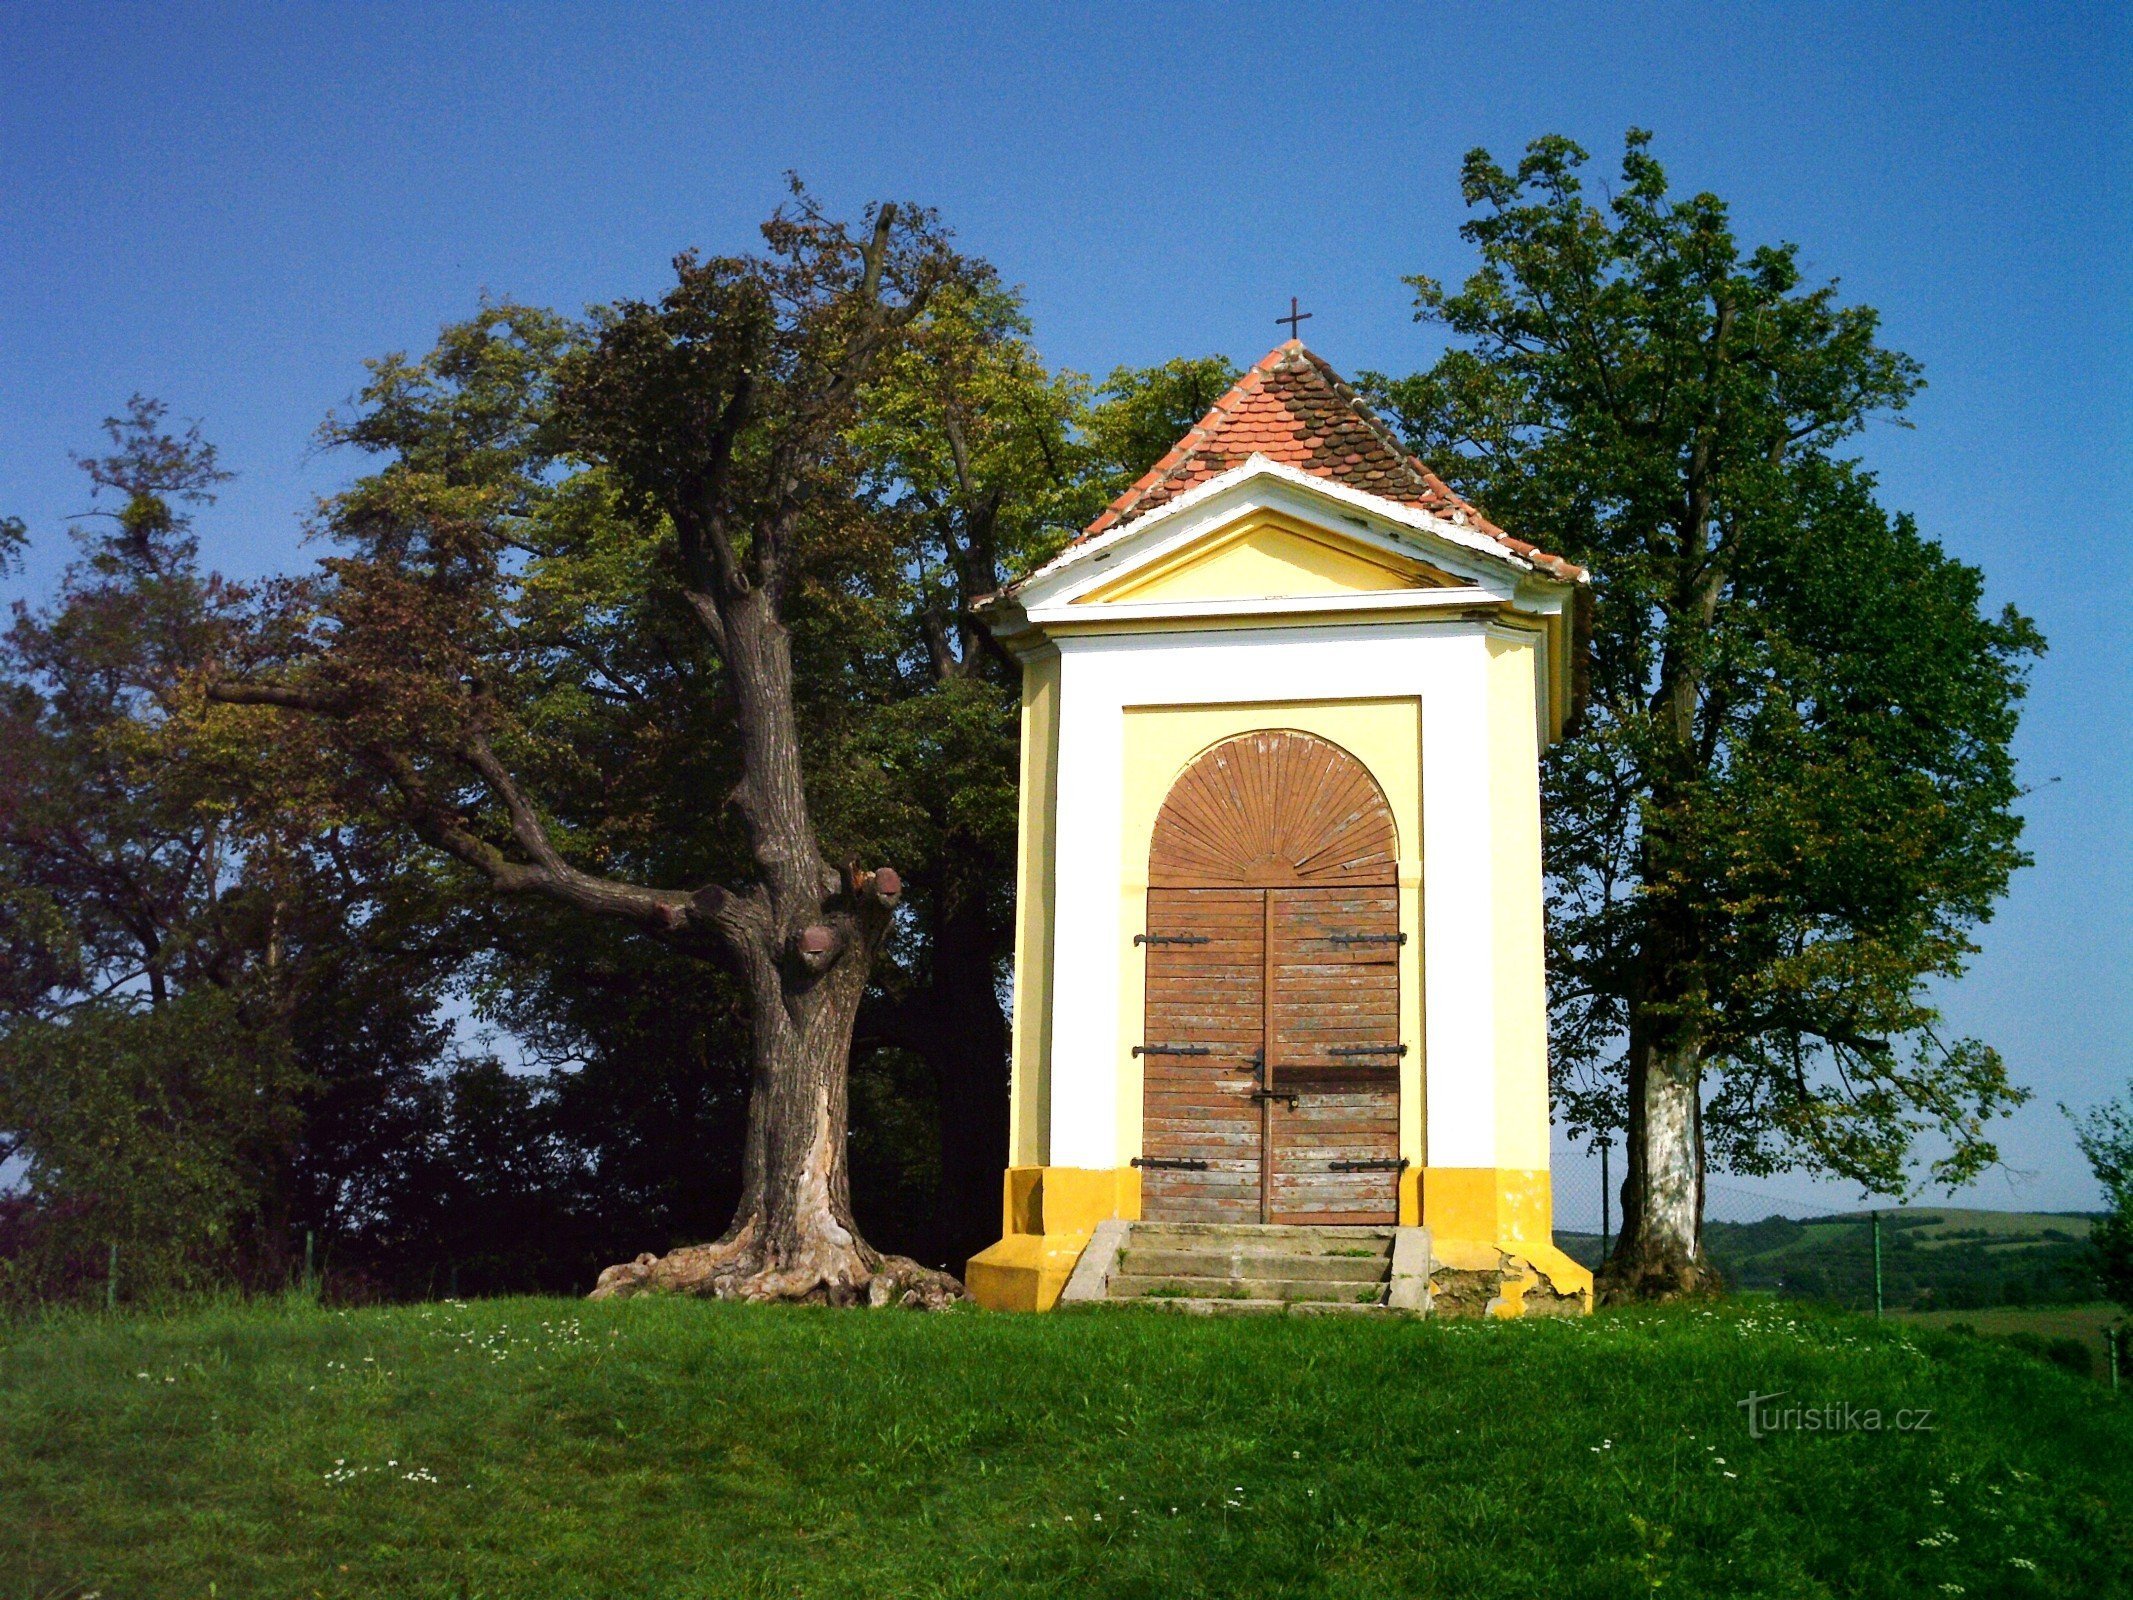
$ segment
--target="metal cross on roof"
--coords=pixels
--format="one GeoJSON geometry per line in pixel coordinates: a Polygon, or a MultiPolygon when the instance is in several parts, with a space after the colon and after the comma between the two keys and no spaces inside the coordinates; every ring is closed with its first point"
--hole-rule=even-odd
{"type": "Polygon", "coordinates": [[[1289,325],[1291,339],[1299,338],[1299,325],[1302,320],[1308,320],[1314,313],[1303,313],[1299,311],[1297,297],[1291,296],[1291,312],[1286,316],[1273,319],[1279,324],[1289,325]]]}

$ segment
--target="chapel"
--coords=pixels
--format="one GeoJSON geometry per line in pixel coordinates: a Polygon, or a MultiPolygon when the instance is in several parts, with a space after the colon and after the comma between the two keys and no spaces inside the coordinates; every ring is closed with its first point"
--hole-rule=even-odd
{"type": "Polygon", "coordinates": [[[1321,359],[1294,338],[1273,350],[1059,556],[980,603],[980,615],[1023,667],[1018,916],[1014,977],[1010,1148],[1000,1241],[970,1260],[965,1282],[982,1305],[1026,1310],[1137,1293],[1236,1309],[1388,1308],[1513,1315],[1590,1309],[1591,1275],[1552,1243],[1539,759],[1579,710],[1587,573],[1495,525],[1424,466],[1321,359]]]}

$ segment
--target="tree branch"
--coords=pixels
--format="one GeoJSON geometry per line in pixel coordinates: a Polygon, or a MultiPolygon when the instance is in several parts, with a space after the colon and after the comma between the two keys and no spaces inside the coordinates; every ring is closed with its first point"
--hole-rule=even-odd
{"type": "Polygon", "coordinates": [[[343,719],[353,713],[354,707],[351,697],[327,691],[233,680],[210,682],[205,691],[208,699],[221,704],[270,706],[343,719]]]}

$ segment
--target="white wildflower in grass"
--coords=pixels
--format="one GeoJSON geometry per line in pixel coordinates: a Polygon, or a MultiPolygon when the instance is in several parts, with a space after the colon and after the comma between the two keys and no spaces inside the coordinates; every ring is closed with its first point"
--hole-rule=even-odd
{"type": "Polygon", "coordinates": [[[2020,1557],[2010,1557],[2009,1564],[2021,1570],[2033,1572],[2039,1570],[2036,1561],[2020,1557]]]}

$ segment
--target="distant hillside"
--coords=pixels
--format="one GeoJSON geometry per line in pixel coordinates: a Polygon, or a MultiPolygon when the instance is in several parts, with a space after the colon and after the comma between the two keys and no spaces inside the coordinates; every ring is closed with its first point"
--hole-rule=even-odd
{"type": "MultiPolygon", "coordinates": [[[[1951,1207],[1898,1207],[1883,1212],[1884,1296],[1888,1306],[1924,1310],[2086,1303],[2099,1294],[2086,1243],[2092,1217],[2078,1213],[2000,1212],[1951,1207]]],[[[1775,1215],[1753,1223],[1707,1222],[1706,1245],[1730,1286],[1859,1308],[1873,1304],[1872,1223],[1867,1213],[1796,1219],[1775,1215]]],[[[1591,1233],[1557,1233],[1559,1245],[1586,1265],[1598,1264],[1601,1240],[1591,1233]]]]}

